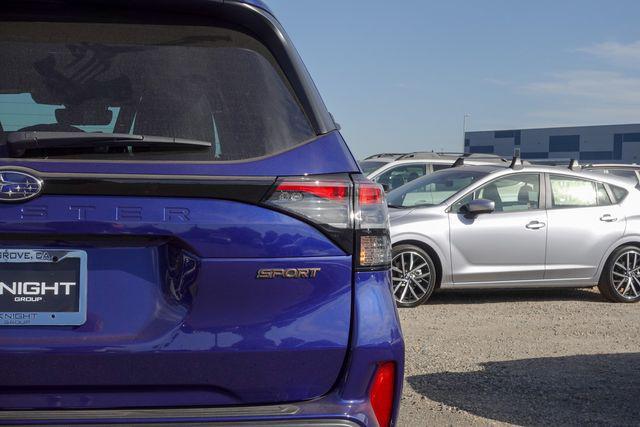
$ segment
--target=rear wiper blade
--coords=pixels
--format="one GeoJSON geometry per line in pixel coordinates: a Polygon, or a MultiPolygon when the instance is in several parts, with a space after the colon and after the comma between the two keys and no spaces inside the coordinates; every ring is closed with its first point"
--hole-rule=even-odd
{"type": "Polygon", "coordinates": [[[31,132],[11,132],[7,134],[6,144],[9,151],[13,153],[23,153],[30,150],[63,148],[67,149],[101,147],[122,147],[126,146],[143,147],[153,150],[163,151],[168,150],[207,149],[212,147],[212,142],[169,137],[95,132],[91,133],[79,132],[43,132],[33,131],[31,132]]]}

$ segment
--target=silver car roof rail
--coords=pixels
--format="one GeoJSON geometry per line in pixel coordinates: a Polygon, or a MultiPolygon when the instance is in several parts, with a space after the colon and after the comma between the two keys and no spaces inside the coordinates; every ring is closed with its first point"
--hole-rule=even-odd
{"type": "Polygon", "coordinates": [[[432,159],[436,160],[439,159],[449,159],[453,157],[460,158],[466,158],[474,160],[483,160],[500,161],[504,159],[498,155],[494,154],[459,152],[448,152],[426,151],[418,151],[416,152],[407,153],[397,158],[396,160],[409,159],[423,159],[427,160],[432,159]]]}

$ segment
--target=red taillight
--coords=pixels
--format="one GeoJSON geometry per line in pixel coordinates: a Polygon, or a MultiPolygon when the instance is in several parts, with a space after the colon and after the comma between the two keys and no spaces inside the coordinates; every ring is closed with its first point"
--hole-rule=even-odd
{"type": "Polygon", "coordinates": [[[384,191],[381,185],[362,179],[353,180],[346,175],[341,177],[334,176],[294,177],[280,179],[273,190],[262,203],[291,213],[311,222],[323,231],[349,253],[355,252],[356,267],[369,270],[389,268],[391,256],[388,215],[384,191]]]}
{"type": "Polygon", "coordinates": [[[341,230],[347,230],[352,228],[353,221],[351,216],[352,202],[351,204],[352,184],[350,180],[299,178],[287,178],[278,182],[276,189],[267,199],[266,203],[299,215],[321,226],[327,226],[341,230]]]}
{"type": "Polygon", "coordinates": [[[346,183],[325,183],[318,181],[313,181],[309,182],[284,182],[277,186],[276,191],[290,193],[304,193],[311,194],[318,197],[333,200],[342,200],[347,198],[349,193],[349,188],[346,183]]]}
{"type": "Polygon", "coordinates": [[[380,185],[372,183],[360,183],[359,186],[358,201],[361,206],[367,205],[371,205],[380,204],[384,203],[384,193],[383,189],[380,185]]]}
{"type": "Polygon", "coordinates": [[[386,362],[379,365],[374,376],[369,393],[370,401],[375,415],[378,422],[381,427],[389,427],[393,413],[393,408],[395,389],[395,374],[396,366],[394,362],[386,362]]]}
{"type": "Polygon", "coordinates": [[[391,251],[389,235],[389,222],[385,194],[381,185],[368,181],[358,181],[356,185],[357,197],[355,210],[358,257],[358,266],[366,269],[377,268],[387,268],[391,261],[391,251]]]}

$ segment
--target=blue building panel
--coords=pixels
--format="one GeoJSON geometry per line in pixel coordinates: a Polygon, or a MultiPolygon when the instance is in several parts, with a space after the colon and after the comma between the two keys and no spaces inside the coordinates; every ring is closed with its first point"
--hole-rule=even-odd
{"type": "Polygon", "coordinates": [[[548,159],[549,157],[549,153],[547,152],[521,152],[521,158],[524,159],[548,159]]]}
{"type": "Polygon", "coordinates": [[[621,125],[611,125],[553,128],[491,130],[485,131],[467,132],[465,136],[465,151],[479,153],[491,153],[507,157],[511,156],[516,152],[520,152],[522,157],[526,159],[561,159],[576,158],[592,163],[605,162],[628,163],[640,163],[640,124],[623,124],[621,125]]]}
{"type": "Polygon", "coordinates": [[[597,161],[610,160],[614,160],[614,153],[610,151],[585,151],[580,153],[580,157],[579,155],[580,160],[585,161],[597,161]]]}
{"type": "Polygon", "coordinates": [[[549,137],[549,152],[576,152],[580,151],[580,135],[554,135],[549,137]]]}
{"type": "Polygon", "coordinates": [[[473,146],[475,147],[470,147],[469,153],[493,154],[495,151],[495,146],[473,146]]]}
{"type": "Polygon", "coordinates": [[[496,139],[509,138],[514,138],[514,131],[512,130],[506,130],[504,131],[496,131],[494,132],[494,136],[496,139]]]}
{"type": "Polygon", "coordinates": [[[640,132],[636,133],[631,133],[623,134],[623,142],[640,142],[640,132]]]}

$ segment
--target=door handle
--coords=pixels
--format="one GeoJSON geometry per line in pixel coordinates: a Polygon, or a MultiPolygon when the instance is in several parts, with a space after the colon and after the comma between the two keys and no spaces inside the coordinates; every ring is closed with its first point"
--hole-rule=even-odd
{"type": "Polygon", "coordinates": [[[617,222],[617,218],[609,214],[606,214],[601,217],[600,216],[600,221],[607,222],[617,222]]]}
{"type": "Polygon", "coordinates": [[[536,230],[544,228],[547,225],[543,222],[537,221],[533,221],[529,223],[526,226],[527,229],[536,230]]]}

